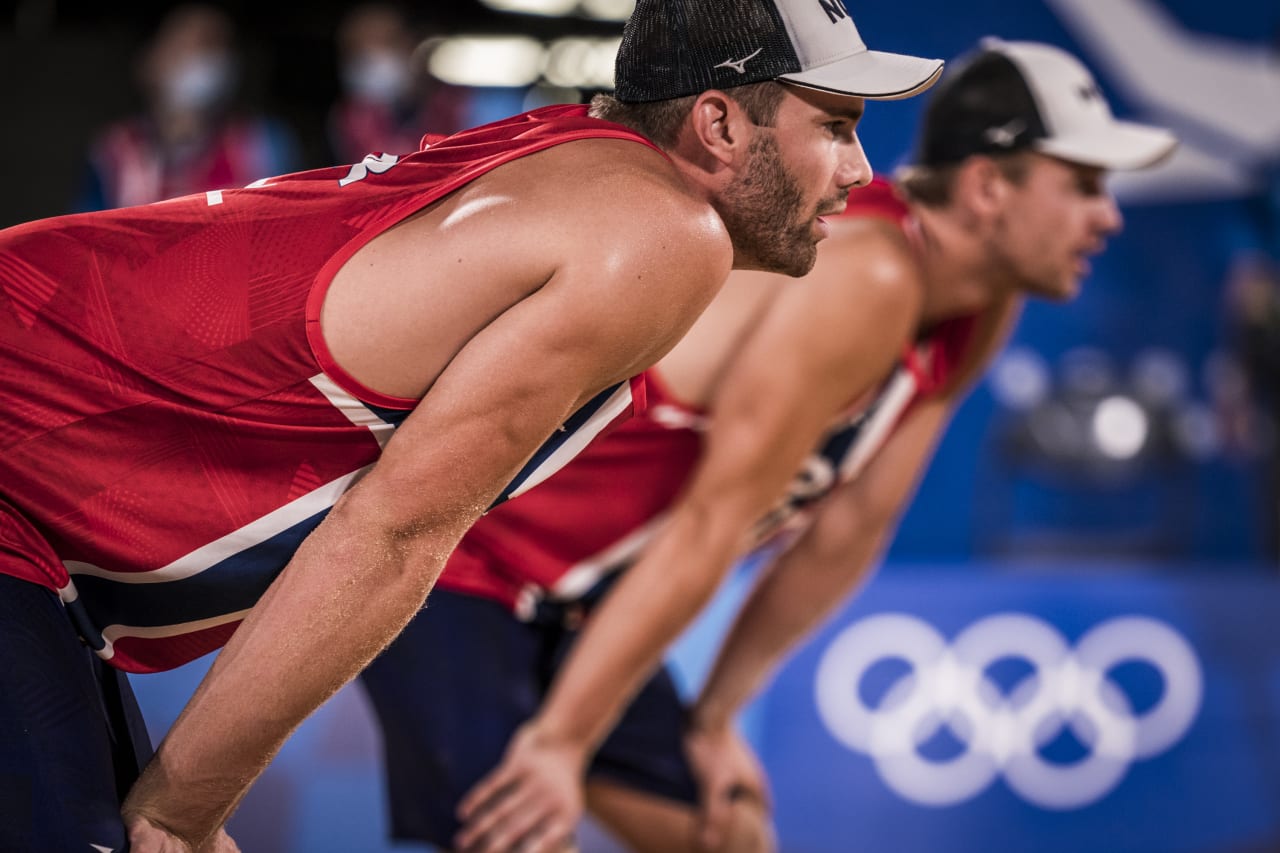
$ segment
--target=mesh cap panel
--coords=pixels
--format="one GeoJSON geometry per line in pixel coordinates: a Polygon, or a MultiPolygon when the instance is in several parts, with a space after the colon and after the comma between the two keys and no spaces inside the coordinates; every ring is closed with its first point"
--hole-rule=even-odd
{"type": "Polygon", "coordinates": [[[625,28],[615,67],[616,97],[625,102],[645,102],[693,95],[712,88],[725,88],[773,79],[781,75],[800,71],[800,64],[785,26],[771,0],[638,0],[635,11],[625,28]]]}

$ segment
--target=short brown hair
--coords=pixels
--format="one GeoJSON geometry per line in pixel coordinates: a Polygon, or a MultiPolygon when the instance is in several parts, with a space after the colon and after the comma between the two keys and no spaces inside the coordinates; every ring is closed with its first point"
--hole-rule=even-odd
{"type": "MultiPolygon", "coordinates": [[[[944,207],[951,203],[956,175],[967,160],[935,166],[911,165],[900,168],[894,175],[895,181],[909,200],[927,207],[944,207]]],[[[1029,152],[1022,151],[992,156],[982,154],[994,162],[1008,181],[1015,184],[1022,184],[1030,168],[1031,158],[1029,152]]]]}
{"type": "MultiPolygon", "coordinates": [[[[621,124],[639,132],[661,147],[670,147],[674,145],[680,129],[697,96],[687,96],[673,99],[648,102],[623,102],[609,95],[597,94],[591,102],[589,114],[593,117],[621,124]]],[[[722,90],[740,105],[753,123],[765,126],[772,126],[786,89],[776,81],[765,81],[722,90]]]]}

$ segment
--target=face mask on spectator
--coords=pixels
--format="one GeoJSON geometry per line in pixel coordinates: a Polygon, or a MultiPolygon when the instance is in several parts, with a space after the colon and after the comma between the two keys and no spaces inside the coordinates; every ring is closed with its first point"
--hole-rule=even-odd
{"type": "Polygon", "coordinates": [[[387,51],[373,51],[361,55],[347,62],[343,69],[343,82],[348,92],[355,97],[389,105],[407,92],[410,86],[411,78],[409,66],[400,56],[387,51]]]}
{"type": "Polygon", "coordinates": [[[233,71],[231,59],[224,54],[206,53],[185,59],[164,81],[164,96],[167,104],[173,109],[186,110],[197,110],[206,109],[224,100],[230,91],[233,79],[233,71]]]}

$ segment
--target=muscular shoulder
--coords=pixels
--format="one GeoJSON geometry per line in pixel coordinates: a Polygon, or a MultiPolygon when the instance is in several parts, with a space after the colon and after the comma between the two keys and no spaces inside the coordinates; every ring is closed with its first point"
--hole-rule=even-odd
{"type": "MultiPolygon", "coordinates": [[[[540,249],[553,255],[553,266],[564,277],[593,279],[605,286],[620,287],[670,305],[674,314],[692,319],[719,289],[732,264],[732,245],[722,222],[708,202],[696,196],[663,155],[635,143],[613,140],[589,140],[568,144],[543,152],[546,160],[526,166],[538,187],[524,190],[525,219],[538,237],[540,249]]],[[[662,318],[661,309],[650,313],[662,318]]]]}
{"type": "Polygon", "coordinates": [[[529,203],[578,229],[574,239],[567,240],[578,253],[593,248],[611,255],[616,252],[656,255],[654,261],[669,257],[669,265],[677,268],[691,262],[697,267],[722,264],[726,273],[732,258],[732,248],[723,224],[707,202],[697,197],[665,158],[656,151],[631,142],[600,139],[575,142],[543,152],[544,161],[527,165],[539,176],[551,176],[538,182],[538,190],[529,192],[529,203]]]}
{"type": "Polygon", "coordinates": [[[873,330],[886,341],[904,339],[913,333],[923,301],[924,287],[920,266],[902,231],[891,222],[877,217],[840,219],[833,221],[831,235],[819,245],[818,258],[814,268],[789,298],[805,300],[830,321],[851,329],[873,330]]]}

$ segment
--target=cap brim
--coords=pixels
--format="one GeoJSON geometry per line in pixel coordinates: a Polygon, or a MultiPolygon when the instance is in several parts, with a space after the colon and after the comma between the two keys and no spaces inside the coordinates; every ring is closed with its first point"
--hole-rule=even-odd
{"type": "Polygon", "coordinates": [[[922,93],[937,81],[943,69],[944,61],[885,52],[866,50],[808,70],[779,76],[780,80],[818,90],[876,100],[891,100],[907,98],[922,93]]]}
{"type": "Polygon", "coordinates": [[[1093,130],[1037,140],[1033,145],[1036,150],[1071,162],[1113,170],[1131,170],[1149,167],[1167,158],[1177,146],[1177,137],[1166,129],[1124,121],[1114,121],[1093,130]]]}

